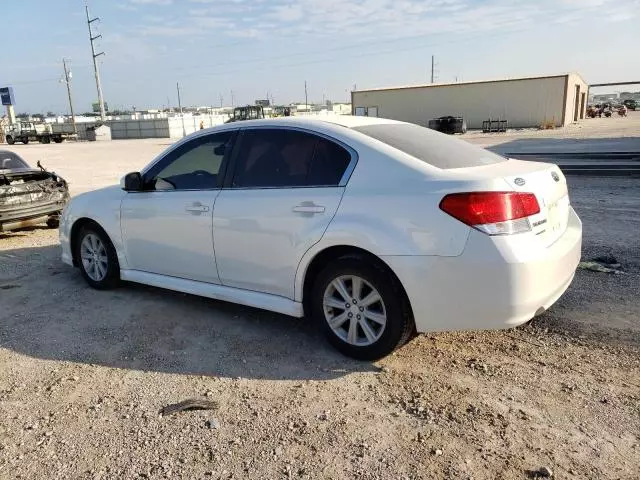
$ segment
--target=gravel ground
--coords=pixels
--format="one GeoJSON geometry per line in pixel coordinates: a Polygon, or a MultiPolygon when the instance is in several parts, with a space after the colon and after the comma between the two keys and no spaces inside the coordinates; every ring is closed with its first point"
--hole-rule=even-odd
{"type": "MultiPolygon", "coordinates": [[[[640,184],[637,179],[578,177],[570,181],[573,202],[585,224],[584,258],[613,253],[626,273],[617,276],[580,270],[569,290],[552,309],[528,325],[510,331],[421,335],[390,357],[375,363],[350,361],[333,351],[308,322],[229,304],[131,284],[111,292],[89,290],[77,271],[60,264],[57,232],[40,227],[0,236],[0,477],[29,479],[214,478],[398,479],[402,478],[509,479],[534,478],[552,473],[556,478],[637,479],[640,468],[640,184]],[[192,397],[218,402],[215,409],[161,416],[160,408],[192,397]]],[[[115,181],[123,172],[138,169],[166,146],[157,140],[103,144],[28,145],[12,147],[34,163],[39,158],[70,180],[74,194],[115,181]]]]}

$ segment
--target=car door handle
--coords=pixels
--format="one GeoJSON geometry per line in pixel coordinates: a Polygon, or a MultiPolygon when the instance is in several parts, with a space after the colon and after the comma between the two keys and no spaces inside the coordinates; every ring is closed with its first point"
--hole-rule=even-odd
{"type": "Polygon", "coordinates": [[[300,213],[309,213],[313,214],[318,213],[325,213],[325,206],[317,205],[312,202],[304,202],[294,207],[293,208],[293,212],[300,213]]]}
{"type": "Polygon", "coordinates": [[[189,212],[207,212],[209,211],[209,207],[205,205],[203,205],[199,203],[195,203],[187,206],[186,205],[185,210],[189,212]]]}

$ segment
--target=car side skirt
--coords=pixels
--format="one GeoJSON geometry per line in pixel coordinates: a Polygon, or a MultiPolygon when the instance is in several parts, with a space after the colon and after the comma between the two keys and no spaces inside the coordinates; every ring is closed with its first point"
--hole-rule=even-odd
{"type": "Polygon", "coordinates": [[[297,302],[284,297],[219,285],[156,274],[135,270],[121,270],[120,275],[122,280],[129,281],[180,292],[248,306],[271,311],[298,318],[304,316],[302,303],[297,302]]]}

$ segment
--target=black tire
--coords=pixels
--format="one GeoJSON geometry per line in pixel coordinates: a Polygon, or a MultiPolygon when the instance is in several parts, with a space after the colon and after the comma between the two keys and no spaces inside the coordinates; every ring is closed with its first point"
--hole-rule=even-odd
{"type": "Polygon", "coordinates": [[[29,139],[28,137],[24,137],[21,139],[23,144],[25,144],[25,145],[29,143],[29,139]]]}
{"type": "Polygon", "coordinates": [[[120,282],[120,269],[115,249],[106,232],[96,224],[90,224],[83,227],[77,236],[74,247],[74,257],[77,261],[77,264],[86,282],[92,287],[99,290],[104,290],[116,288],[120,282]],[[81,257],[81,246],[84,239],[91,234],[97,236],[105,247],[107,260],[107,264],[106,275],[101,280],[95,280],[88,274],[81,257]]]}
{"type": "Polygon", "coordinates": [[[350,357],[362,360],[377,360],[387,355],[408,341],[415,330],[415,324],[411,314],[409,306],[403,291],[397,280],[384,268],[365,256],[351,255],[339,258],[332,262],[319,273],[315,280],[311,294],[310,304],[312,317],[320,327],[329,341],[338,351],[350,357]],[[348,343],[332,330],[325,317],[323,302],[325,292],[331,282],[341,276],[354,275],[360,277],[376,289],[382,299],[386,313],[386,324],[380,337],[374,342],[366,346],[359,346],[348,343]]]}
{"type": "Polygon", "coordinates": [[[48,227],[52,229],[56,229],[59,228],[59,216],[57,215],[53,215],[55,216],[51,216],[48,218],[46,223],[48,227]]]}
{"type": "Polygon", "coordinates": [[[42,138],[42,143],[45,144],[49,144],[50,142],[51,141],[49,136],[40,137],[42,138]]]}
{"type": "Polygon", "coordinates": [[[62,137],[54,137],[54,142],[57,143],[62,143],[63,139],[62,137]]]}
{"type": "Polygon", "coordinates": [[[7,135],[6,140],[9,145],[13,145],[15,144],[15,140],[12,136],[8,136],[7,135]]]}

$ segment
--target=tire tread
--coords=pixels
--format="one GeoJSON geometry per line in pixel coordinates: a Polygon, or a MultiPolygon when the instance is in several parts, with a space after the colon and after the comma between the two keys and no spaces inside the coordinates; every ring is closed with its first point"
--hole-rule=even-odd
{"type": "MultiPolygon", "coordinates": [[[[406,343],[412,336],[415,331],[415,323],[412,316],[410,306],[405,294],[398,280],[382,265],[363,255],[353,254],[348,254],[339,257],[330,262],[318,275],[315,280],[312,295],[313,315],[318,323],[323,329],[330,342],[340,351],[344,354],[362,360],[377,360],[389,354],[406,343]],[[377,275],[385,285],[392,292],[391,296],[398,300],[399,315],[395,319],[402,322],[402,330],[396,341],[388,345],[374,345],[367,347],[356,347],[346,344],[335,335],[327,326],[324,314],[320,315],[318,301],[319,289],[323,286],[319,282],[330,272],[340,269],[344,264],[352,264],[356,270],[359,263],[362,269],[375,269],[377,275]]],[[[383,287],[379,284],[376,288],[383,287]]],[[[385,299],[386,304],[390,299],[385,299]]]]}

